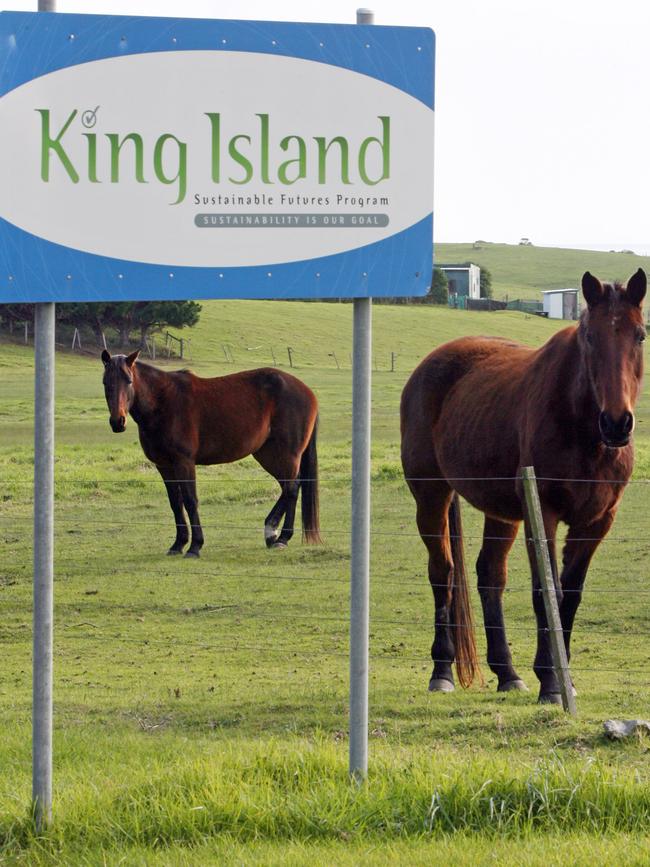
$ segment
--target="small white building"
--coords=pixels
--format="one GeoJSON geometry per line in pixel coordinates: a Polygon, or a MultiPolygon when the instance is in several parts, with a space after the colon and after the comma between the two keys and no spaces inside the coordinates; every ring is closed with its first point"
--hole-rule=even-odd
{"type": "Polygon", "coordinates": [[[580,314],[580,291],[576,288],[567,288],[543,291],[543,313],[549,318],[571,320],[577,320],[580,314]]]}
{"type": "Polygon", "coordinates": [[[435,267],[444,272],[448,281],[448,291],[450,295],[463,296],[477,299],[481,297],[480,284],[480,267],[476,265],[435,264],[435,267]]]}

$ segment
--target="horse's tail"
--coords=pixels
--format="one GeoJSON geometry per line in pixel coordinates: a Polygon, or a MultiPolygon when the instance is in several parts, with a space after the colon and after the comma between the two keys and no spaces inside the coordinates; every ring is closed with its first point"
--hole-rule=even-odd
{"type": "Polygon", "coordinates": [[[454,493],[449,511],[449,528],[452,558],[454,567],[451,608],[452,627],[454,631],[455,658],[458,680],[463,687],[469,687],[476,676],[481,676],[476,647],[473,617],[469,595],[464,559],[460,503],[458,494],[454,493]]]}
{"type": "Polygon", "coordinates": [[[317,544],[321,542],[319,522],[319,501],[317,447],[317,439],[318,417],[317,417],[308,443],[301,457],[300,468],[302,531],[303,542],[317,544]]]}

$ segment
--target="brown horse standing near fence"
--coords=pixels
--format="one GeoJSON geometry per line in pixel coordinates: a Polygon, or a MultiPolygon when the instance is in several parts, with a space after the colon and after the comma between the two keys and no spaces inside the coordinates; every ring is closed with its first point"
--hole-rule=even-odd
{"type": "MultiPolygon", "coordinates": [[[[568,654],[574,620],[591,557],[611,526],[633,467],[633,412],[641,385],[645,331],[641,307],[647,285],[646,275],[640,268],[625,285],[603,284],[588,272],[582,278],[582,291],[587,304],[578,324],[560,331],[537,351],[500,338],[464,337],[441,346],[422,361],[405,385],[401,405],[402,461],[406,479],[416,501],[418,529],[429,554],[429,576],[435,603],[434,667],[429,686],[431,691],[452,691],[454,658],[460,683],[467,687],[479,671],[463,559],[459,505],[456,492],[485,514],[483,545],[477,561],[478,587],[486,628],[488,665],[498,678],[498,691],[526,688],[513,666],[504,626],[502,598],[507,576],[507,557],[524,516],[521,468],[528,465],[535,467],[568,654]],[[568,524],[562,572],[558,578],[555,554],[555,539],[559,521],[568,524]]],[[[560,702],[559,686],[552,667],[545,614],[533,546],[528,544],[538,634],[534,670],[540,682],[540,701],[560,702]]]]}
{"type": "Polygon", "coordinates": [[[104,366],[103,380],[112,430],[117,433],[124,431],[129,412],[138,426],[140,442],[147,458],[153,462],[163,478],[176,523],[176,539],[167,553],[180,555],[189,540],[190,545],[185,556],[198,557],[204,540],[198,512],[195,466],[233,462],[251,454],[280,485],[281,495],[265,520],[264,531],[267,547],[285,547],[293,535],[295,511],[300,490],[303,536],[307,542],[320,542],[316,439],[318,407],[316,397],[306,385],[292,375],[268,367],[209,379],[201,378],[188,371],[168,372],[137,362],[138,353],[112,356],[105,350],[101,355],[104,366]],[[189,517],[191,540],[188,530],[185,514],[189,517]]]}

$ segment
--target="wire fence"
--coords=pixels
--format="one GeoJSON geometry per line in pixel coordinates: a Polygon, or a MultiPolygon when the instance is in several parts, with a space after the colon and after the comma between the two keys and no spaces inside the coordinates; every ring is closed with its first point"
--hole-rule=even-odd
{"type": "MultiPolygon", "coordinates": [[[[273,660],[274,670],[295,668],[310,676],[326,665],[338,674],[334,692],[345,700],[348,653],[348,571],[349,505],[346,498],[327,495],[328,489],[349,484],[349,474],[321,477],[324,546],[305,547],[295,537],[288,552],[267,552],[262,541],[263,518],[279,493],[275,481],[260,474],[198,478],[199,496],[214,487],[232,498],[225,503],[208,497],[202,512],[206,544],[201,561],[162,557],[175,531],[162,483],[153,473],[144,481],[158,484],[150,515],[140,516],[132,493],[144,480],[101,476],[58,480],[55,523],[56,579],[55,649],[66,662],[59,691],[76,690],[71,660],[77,655],[95,679],[127,689],[124,672],[112,672],[106,661],[120,649],[131,648],[146,671],[154,664],[140,655],[146,652],[211,654],[220,679],[236,685],[239,671],[273,660]],[[254,504],[245,498],[252,485],[257,485],[254,504]],[[88,499],[90,491],[100,491],[101,499],[88,499]]],[[[647,480],[641,480],[626,493],[617,521],[596,555],[583,590],[570,587],[565,592],[585,595],[573,631],[571,672],[591,690],[599,691],[602,679],[639,691],[650,686],[648,639],[650,635],[650,583],[648,576],[650,541],[644,510],[647,480]]],[[[401,665],[410,671],[402,689],[409,692],[433,662],[429,650],[436,622],[427,573],[426,551],[416,527],[414,505],[403,478],[379,478],[374,481],[371,570],[370,661],[377,676],[386,668],[390,689],[400,691],[396,683],[401,665]]],[[[31,515],[20,512],[31,504],[30,482],[5,477],[2,488],[17,491],[10,500],[0,501],[0,599],[10,614],[0,626],[0,644],[17,659],[27,660],[30,638],[22,606],[29,591],[31,571],[31,515]]],[[[521,530],[513,547],[508,584],[488,580],[481,590],[503,592],[506,626],[480,623],[481,604],[474,577],[470,579],[480,653],[485,658],[487,633],[510,636],[516,666],[530,671],[538,629],[532,610],[526,534],[521,530]]],[[[473,564],[484,542],[512,541],[512,537],[480,533],[481,515],[464,505],[466,563],[473,564]]],[[[584,479],[543,479],[550,484],[602,484],[584,479]]],[[[516,477],[481,479],[484,484],[516,483],[516,477]]],[[[432,582],[433,588],[457,589],[454,579],[432,582]]],[[[567,537],[575,543],[597,538],[582,533],[574,537],[567,537]]],[[[448,534],[424,534],[430,541],[448,534]]],[[[495,685],[484,662],[490,688],[495,685]]],[[[439,484],[441,478],[417,479],[439,484]]],[[[568,535],[561,534],[559,552],[568,535]]]]}

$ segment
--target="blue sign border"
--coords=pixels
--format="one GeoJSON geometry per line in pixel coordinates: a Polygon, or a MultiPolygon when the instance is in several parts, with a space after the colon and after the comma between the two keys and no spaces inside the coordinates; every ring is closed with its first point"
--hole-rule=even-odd
{"type": "MultiPolygon", "coordinates": [[[[430,287],[433,261],[433,213],[398,235],[340,254],[278,265],[224,268],[161,266],[109,258],[64,247],[29,234],[0,219],[0,303],[54,301],[160,300],[186,298],[314,298],[424,295],[430,287]]],[[[94,60],[141,53],[181,50],[245,51],[295,57],[349,69],[391,84],[434,109],[435,35],[427,28],[66,14],[1,12],[0,17],[0,96],[41,75],[94,60]]]]}

